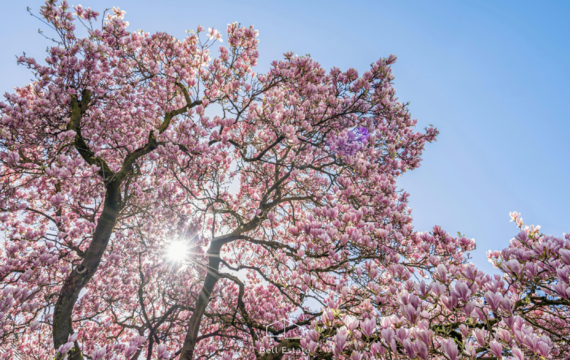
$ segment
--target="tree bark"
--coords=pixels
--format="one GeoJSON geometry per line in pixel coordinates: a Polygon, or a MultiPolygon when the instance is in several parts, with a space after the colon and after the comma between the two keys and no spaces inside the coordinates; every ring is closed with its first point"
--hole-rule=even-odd
{"type": "Polygon", "coordinates": [[[212,242],[210,249],[208,250],[209,258],[207,273],[203,286],[201,290],[194,310],[189,321],[189,326],[180,355],[180,360],[191,360],[194,354],[194,350],[196,345],[202,319],[206,309],[209,303],[211,294],[215,285],[220,278],[219,272],[220,258],[220,254],[221,248],[225,242],[220,241],[212,242]]]}
{"type": "MultiPolygon", "coordinates": [[[[82,263],[78,266],[68,275],[60,292],[54,309],[53,328],[53,342],[56,350],[62,345],[66,343],[69,335],[73,333],[72,322],[72,312],[80,292],[91,279],[95,273],[99,265],[115,226],[118,217],[121,200],[120,195],[120,186],[111,184],[107,188],[102,213],[99,217],[92,241],[85,253],[82,263]]],[[[77,346],[69,352],[68,360],[79,360],[83,358],[77,346]]]]}

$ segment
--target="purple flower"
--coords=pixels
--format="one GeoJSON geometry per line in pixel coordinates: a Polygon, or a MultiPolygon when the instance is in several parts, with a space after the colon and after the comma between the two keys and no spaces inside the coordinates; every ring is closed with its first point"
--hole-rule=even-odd
{"type": "Polygon", "coordinates": [[[498,329],[497,332],[499,336],[500,339],[507,343],[510,343],[512,339],[512,337],[509,331],[504,329],[498,329]]]}
{"type": "Polygon", "coordinates": [[[127,359],[132,357],[136,352],[138,348],[132,344],[125,349],[125,356],[127,359]]]}
{"type": "Polygon", "coordinates": [[[452,292],[450,295],[450,297],[444,296],[441,297],[441,299],[444,305],[451,311],[458,306],[458,299],[456,294],[454,293],[456,292],[452,292]]]}
{"type": "Polygon", "coordinates": [[[465,275],[468,279],[472,280],[476,280],[477,270],[474,266],[471,266],[467,265],[465,269],[465,275]]]}
{"type": "Polygon", "coordinates": [[[367,141],[368,140],[370,135],[368,130],[367,129],[363,127],[359,127],[356,131],[357,135],[357,140],[361,142],[367,141]]]}
{"type": "Polygon", "coordinates": [[[372,343],[370,347],[370,348],[372,355],[376,356],[378,354],[382,355],[384,354],[386,350],[384,346],[383,346],[379,343],[372,343]]]}

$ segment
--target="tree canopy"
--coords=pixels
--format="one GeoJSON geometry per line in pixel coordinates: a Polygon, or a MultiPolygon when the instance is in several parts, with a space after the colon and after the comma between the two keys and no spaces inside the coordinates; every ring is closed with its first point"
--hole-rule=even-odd
{"type": "Polygon", "coordinates": [[[569,316],[570,292],[570,235],[560,238],[540,234],[540,227],[526,226],[518,213],[510,214],[520,230],[507,249],[488,253],[501,275],[486,275],[468,261],[476,242],[461,235],[452,236],[437,226],[425,233],[414,230],[407,194],[396,187],[398,176],[419,166],[424,146],[439,134],[433,127],[418,131],[405,103],[399,102],[392,84],[394,55],[377,60],[361,76],[357,70],[324,69],[310,57],[286,53],[264,74],[256,73],[258,33],[254,28],[231,23],[224,38],[218,30],[198,27],[181,40],[165,33],[130,32],[119,7],[100,15],[89,8],[48,0],[38,16],[54,35],[43,62],[22,55],[17,62],[29,68],[36,80],[6,96],[0,107],[0,218],[3,234],[0,253],[0,359],[36,359],[390,359],[521,359],[567,358],[570,354],[569,316]]]}

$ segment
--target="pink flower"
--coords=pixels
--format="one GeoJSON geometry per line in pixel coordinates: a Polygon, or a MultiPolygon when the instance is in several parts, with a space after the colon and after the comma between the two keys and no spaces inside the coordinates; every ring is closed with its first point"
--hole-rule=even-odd
{"type": "Polygon", "coordinates": [[[62,194],[58,193],[56,195],[52,196],[50,200],[52,204],[55,208],[58,208],[62,206],[66,199],[65,198],[62,194]]]}
{"type": "Polygon", "coordinates": [[[334,338],[335,344],[335,349],[336,349],[339,354],[343,351],[348,335],[348,331],[346,327],[341,327],[338,331],[334,338]]]}
{"type": "Polygon", "coordinates": [[[417,341],[414,342],[416,350],[418,354],[422,360],[426,360],[428,356],[428,349],[426,344],[422,341],[415,340],[417,341]]]}
{"type": "Polygon", "coordinates": [[[396,336],[400,341],[404,341],[405,339],[409,338],[410,334],[410,330],[404,329],[406,328],[398,328],[396,331],[396,336]]]}
{"type": "Polygon", "coordinates": [[[560,281],[559,282],[552,286],[552,289],[560,296],[565,299],[568,299],[570,296],[570,289],[564,282],[560,281]]]}
{"type": "MultiPolygon", "coordinates": [[[[537,336],[533,334],[528,334],[523,336],[525,337],[523,338],[524,342],[532,351],[536,352],[538,347],[538,341],[539,341],[537,336]]],[[[522,331],[514,333],[516,338],[518,334],[522,334],[522,331]]]]}
{"type": "Polygon", "coordinates": [[[455,292],[451,292],[449,297],[445,296],[445,295],[441,297],[441,299],[444,305],[448,310],[453,311],[458,305],[458,300],[457,296],[455,292]]]}
{"type": "Polygon", "coordinates": [[[104,358],[106,354],[106,349],[104,348],[99,348],[95,350],[91,355],[93,359],[94,360],[100,360],[104,358]]]}
{"type": "Polygon", "coordinates": [[[75,333],[68,336],[68,342],[73,343],[77,340],[78,334],[79,333],[75,333]]]}
{"type": "Polygon", "coordinates": [[[362,360],[363,358],[363,354],[360,352],[353,352],[351,356],[350,360],[362,360]]]}
{"type": "Polygon", "coordinates": [[[471,291],[467,285],[463,282],[458,282],[455,287],[460,299],[464,301],[464,302],[468,302],[471,291]]]}
{"type": "Polygon", "coordinates": [[[126,358],[128,359],[134,355],[137,352],[138,348],[138,347],[131,344],[125,349],[125,353],[124,353],[126,358]]]}
{"type": "Polygon", "coordinates": [[[408,339],[404,339],[402,343],[405,350],[409,358],[414,358],[415,350],[415,348],[413,344],[409,338],[408,339]]]}
{"type": "Polygon", "coordinates": [[[365,336],[369,337],[373,334],[376,328],[376,320],[374,319],[367,319],[360,323],[362,332],[365,336]]]}
{"type": "Polygon", "coordinates": [[[427,295],[426,284],[424,280],[422,280],[419,284],[420,295],[423,297],[426,297],[427,295]]]}
{"type": "Polygon", "coordinates": [[[17,151],[8,151],[7,154],[7,158],[6,160],[8,164],[12,165],[16,165],[20,159],[19,155],[17,151]]]}
{"type": "Polygon", "coordinates": [[[417,315],[416,311],[412,305],[410,304],[406,304],[408,305],[402,305],[402,310],[404,315],[409,322],[414,323],[415,323],[417,319],[417,315]]]}
{"type": "Polygon", "coordinates": [[[62,354],[65,355],[72,347],[73,349],[74,343],[72,342],[68,342],[64,344],[60,346],[61,347],[57,350],[62,354]]]}
{"type": "Polygon", "coordinates": [[[497,357],[500,358],[502,358],[502,354],[503,346],[498,342],[494,340],[493,339],[490,343],[491,352],[497,357]]]}
{"type": "Polygon", "coordinates": [[[514,347],[512,350],[512,353],[514,357],[518,360],[524,360],[525,358],[523,353],[518,347],[514,347]]]}
{"type": "Polygon", "coordinates": [[[374,267],[373,266],[370,270],[369,275],[370,278],[372,279],[376,278],[376,277],[378,274],[378,268],[374,267]]]}
{"type": "Polygon", "coordinates": [[[359,324],[359,320],[355,317],[348,315],[347,315],[343,320],[347,327],[350,332],[352,332],[357,328],[359,324]]]}
{"type": "Polygon", "coordinates": [[[497,332],[498,334],[500,339],[507,343],[510,343],[512,338],[511,334],[508,330],[504,329],[498,329],[497,332]]]}
{"type": "Polygon", "coordinates": [[[422,341],[425,345],[429,347],[430,344],[434,333],[432,330],[417,330],[415,333],[416,338],[422,341]]]}
{"type": "Polygon", "coordinates": [[[566,265],[570,265],[570,250],[566,249],[560,249],[559,252],[560,255],[562,260],[566,265]]]}
{"type": "Polygon", "coordinates": [[[519,262],[515,259],[511,259],[505,264],[506,268],[510,270],[510,273],[514,274],[512,275],[516,275],[520,274],[521,268],[521,266],[519,262]]]}
{"type": "Polygon", "coordinates": [[[39,329],[40,328],[40,324],[39,321],[32,321],[30,325],[30,330],[33,332],[39,329]]]}
{"type": "Polygon", "coordinates": [[[466,316],[470,317],[475,307],[475,303],[471,301],[466,304],[463,309],[466,316]]]}
{"type": "Polygon", "coordinates": [[[324,323],[330,323],[334,321],[334,316],[333,312],[329,309],[325,309],[327,310],[324,310],[322,318],[324,319],[322,320],[326,322],[324,323]]]}
{"type": "Polygon", "coordinates": [[[456,360],[458,355],[458,350],[457,346],[454,341],[455,340],[449,339],[447,340],[443,340],[442,343],[442,347],[443,351],[447,356],[450,360],[456,360]]]}
{"type": "Polygon", "coordinates": [[[390,343],[394,338],[395,334],[393,330],[394,329],[388,328],[381,331],[382,339],[383,337],[386,342],[386,343],[390,343]]]}
{"type": "Polygon", "coordinates": [[[501,302],[501,306],[504,310],[510,314],[512,314],[512,313],[514,309],[514,305],[512,301],[506,297],[504,297],[501,302]]]}
{"type": "Polygon", "coordinates": [[[157,346],[157,355],[159,359],[165,359],[170,358],[170,354],[167,350],[167,348],[165,344],[159,344],[161,345],[157,346]]]}
{"type": "Polygon", "coordinates": [[[500,293],[494,293],[490,291],[489,291],[485,293],[485,299],[493,311],[497,311],[499,307],[503,297],[500,293]]]}
{"type": "Polygon", "coordinates": [[[386,349],[386,348],[379,343],[376,342],[371,344],[370,349],[373,356],[375,356],[378,354],[382,355],[385,353],[386,349]]]}
{"type": "Polygon", "coordinates": [[[541,356],[545,358],[547,358],[550,352],[551,346],[545,342],[543,341],[539,341],[537,344],[535,352],[541,356]]]}
{"type": "Polygon", "coordinates": [[[473,329],[473,334],[477,342],[480,346],[485,346],[487,342],[486,339],[486,338],[488,335],[488,331],[483,329],[475,329],[474,331],[473,329]]]}
{"type": "Polygon", "coordinates": [[[447,280],[447,270],[445,266],[446,265],[440,264],[437,267],[437,273],[442,282],[444,282],[444,284],[447,280]]]}
{"type": "Polygon", "coordinates": [[[310,340],[311,341],[318,342],[319,340],[319,334],[318,332],[314,330],[310,330],[307,335],[310,340]]]}
{"type": "Polygon", "coordinates": [[[308,346],[310,353],[314,354],[318,347],[318,342],[310,341],[308,345],[308,346]]]}

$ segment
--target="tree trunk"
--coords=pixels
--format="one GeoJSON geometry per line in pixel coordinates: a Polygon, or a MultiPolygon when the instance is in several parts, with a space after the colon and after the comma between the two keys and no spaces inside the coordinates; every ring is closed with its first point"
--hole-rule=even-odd
{"type": "Polygon", "coordinates": [[[194,310],[189,321],[189,328],[186,335],[179,359],[182,360],[191,360],[193,357],[202,318],[209,303],[211,294],[215,285],[220,278],[219,274],[220,256],[220,252],[223,242],[218,241],[213,242],[208,252],[209,256],[209,259],[206,277],[194,310]]]}
{"type": "MultiPolygon", "coordinates": [[[[120,186],[112,184],[107,187],[102,213],[98,220],[93,237],[93,239],[86,252],[81,264],[74,269],[67,277],[61,290],[54,309],[53,326],[53,342],[56,350],[62,345],[66,343],[69,335],[73,333],[72,322],[72,315],[74,306],[78,298],[80,292],[91,279],[95,273],[99,265],[115,226],[118,217],[120,204],[121,200],[120,196],[120,186]]],[[[68,360],[78,360],[84,359],[77,345],[69,354],[68,360]]]]}

